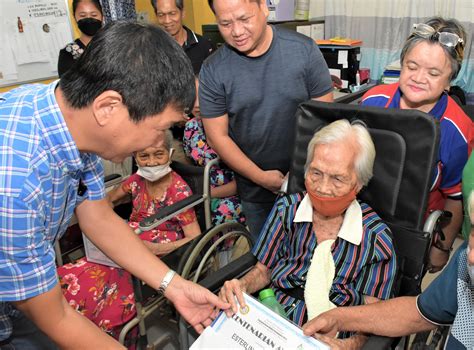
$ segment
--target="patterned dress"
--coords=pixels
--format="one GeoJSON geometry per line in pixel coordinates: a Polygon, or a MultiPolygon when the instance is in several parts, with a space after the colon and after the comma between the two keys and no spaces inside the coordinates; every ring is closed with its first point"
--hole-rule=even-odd
{"type": "MultiPolygon", "coordinates": [[[[136,315],[134,296],[130,273],[124,270],[89,262],[85,257],[72,264],[67,264],[58,268],[59,280],[64,296],[72,307],[91,320],[103,330],[118,339],[122,326],[136,315]]],[[[170,185],[161,198],[151,198],[146,189],[145,182],[139,175],[133,174],[122,184],[122,188],[132,196],[133,208],[129,224],[132,228],[136,228],[141,220],[155,213],[157,209],[173,204],[191,195],[191,190],[184,180],[173,171],[170,185]]],[[[140,234],[141,239],[157,243],[166,243],[184,238],[182,227],[190,224],[196,220],[195,211],[191,209],[162,224],[155,229],[140,234]]],[[[128,340],[126,345],[134,347],[136,332],[128,340]]]]}
{"type": "MultiPolygon", "coordinates": [[[[196,165],[204,167],[210,161],[218,157],[216,152],[208,145],[204,131],[202,122],[200,118],[195,117],[187,122],[185,126],[183,142],[183,146],[185,153],[196,165]]],[[[235,222],[244,223],[245,219],[239,197],[236,195],[230,197],[220,198],[213,198],[211,206],[212,212],[212,226],[227,222],[235,222]]],[[[210,174],[210,183],[212,188],[227,184],[234,180],[234,174],[224,163],[220,162],[219,166],[212,167],[210,174]]]]}

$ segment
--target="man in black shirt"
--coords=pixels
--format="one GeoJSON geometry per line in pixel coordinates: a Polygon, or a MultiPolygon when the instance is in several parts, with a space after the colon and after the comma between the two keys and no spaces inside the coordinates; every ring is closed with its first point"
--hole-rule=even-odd
{"type": "Polygon", "coordinates": [[[176,40],[181,45],[192,62],[193,70],[196,75],[199,73],[202,63],[215,49],[214,45],[210,40],[195,33],[190,29],[183,25],[183,20],[185,14],[183,0],[150,0],[153,6],[158,20],[158,24],[176,40]]]}

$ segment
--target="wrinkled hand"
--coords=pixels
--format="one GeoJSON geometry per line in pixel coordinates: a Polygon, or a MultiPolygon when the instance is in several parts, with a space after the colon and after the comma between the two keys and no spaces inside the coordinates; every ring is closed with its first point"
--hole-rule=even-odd
{"type": "Polygon", "coordinates": [[[246,289],[238,279],[231,279],[233,280],[226,281],[221,289],[219,293],[219,298],[224,302],[228,303],[232,306],[225,311],[227,316],[229,317],[236,313],[240,304],[240,306],[247,306],[244,299],[243,292],[246,292],[246,289]],[[237,300],[239,305],[237,305],[235,297],[237,300]]]}
{"type": "Polygon", "coordinates": [[[228,309],[230,305],[222,301],[215,295],[208,290],[197,284],[186,280],[176,275],[166,290],[165,295],[174,305],[176,309],[190,325],[192,325],[199,334],[208,326],[209,326],[216,317],[221,309],[228,309]]]}
{"type": "Polygon", "coordinates": [[[280,189],[283,183],[284,179],[284,175],[278,170],[266,170],[268,171],[264,171],[264,175],[261,180],[259,184],[260,185],[265,188],[272,192],[278,192],[280,189]]]}
{"type": "Polygon", "coordinates": [[[449,259],[449,253],[444,252],[440,250],[434,246],[431,246],[429,259],[428,270],[431,273],[435,273],[441,270],[447,263],[449,259]]]}
{"type": "Polygon", "coordinates": [[[333,311],[338,309],[333,309],[333,310],[325,312],[316,317],[304,324],[302,328],[305,335],[311,336],[317,333],[328,336],[334,338],[339,330],[337,318],[333,317],[333,311]]]}

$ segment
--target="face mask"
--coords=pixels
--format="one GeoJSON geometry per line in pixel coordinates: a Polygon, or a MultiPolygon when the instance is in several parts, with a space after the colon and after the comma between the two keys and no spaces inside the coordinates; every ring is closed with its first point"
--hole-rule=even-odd
{"type": "Polygon", "coordinates": [[[138,167],[138,169],[137,174],[147,180],[151,182],[153,182],[157,181],[165,176],[173,170],[169,167],[170,163],[166,163],[166,164],[154,166],[152,167],[138,167]]]}
{"type": "Polygon", "coordinates": [[[77,22],[78,27],[81,32],[88,36],[94,36],[97,32],[102,26],[102,22],[100,20],[93,18],[88,17],[82,19],[77,22]]]}
{"type": "MultiPolygon", "coordinates": [[[[471,286],[474,286],[474,265],[470,265],[468,260],[467,262],[467,268],[468,272],[471,282],[471,286]]],[[[467,256],[469,256],[470,250],[469,245],[467,248],[467,256]]]]}
{"type": "Polygon", "coordinates": [[[355,186],[350,192],[343,196],[337,197],[323,197],[319,196],[314,192],[310,190],[310,187],[306,181],[305,186],[311,202],[314,209],[321,215],[329,217],[333,217],[341,215],[348,207],[356,197],[356,191],[355,186]]]}

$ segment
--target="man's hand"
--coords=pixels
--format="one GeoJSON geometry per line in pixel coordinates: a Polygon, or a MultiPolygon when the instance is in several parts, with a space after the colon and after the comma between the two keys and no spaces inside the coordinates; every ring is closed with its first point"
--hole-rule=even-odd
{"type": "Polygon", "coordinates": [[[228,309],[230,304],[223,302],[215,295],[208,290],[195,283],[185,280],[179,276],[176,275],[166,290],[165,295],[170,301],[172,301],[176,309],[188,323],[192,325],[196,331],[200,334],[206,327],[210,325],[219,312],[219,309],[228,309]]]}
{"type": "Polygon", "coordinates": [[[328,336],[334,338],[339,330],[337,318],[332,315],[337,312],[337,308],[332,310],[325,312],[314,318],[305,324],[304,324],[302,328],[305,335],[311,336],[317,333],[328,336]]]}
{"type": "Polygon", "coordinates": [[[238,310],[238,306],[236,302],[235,297],[237,297],[238,302],[241,307],[246,305],[243,294],[246,290],[245,286],[242,284],[240,280],[236,279],[231,279],[233,280],[226,281],[221,289],[219,293],[219,297],[222,301],[230,304],[232,307],[226,310],[226,315],[229,317],[236,313],[238,310]]]}
{"type": "Polygon", "coordinates": [[[274,193],[279,191],[283,183],[284,179],[284,175],[278,170],[268,170],[263,172],[264,175],[263,175],[258,183],[258,185],[259,185],[274,193]]]}
{"type": "Polygon", "coordinates": [[[368,337],[361,335],[355,335],[349,338],[345,339],[339,339],[319,334],[315,334],[315,338],[328,345],[329,345],[331,350],[357,350],[362,348],[366,341],[368,337]]]}

